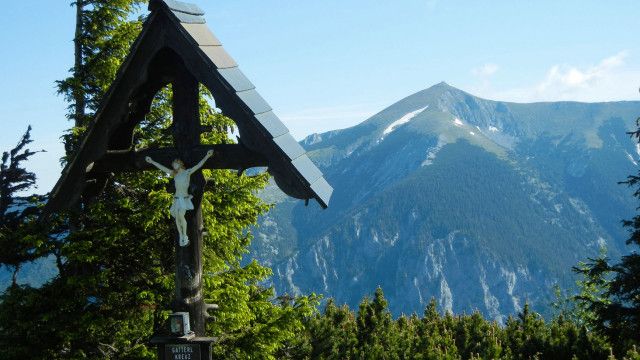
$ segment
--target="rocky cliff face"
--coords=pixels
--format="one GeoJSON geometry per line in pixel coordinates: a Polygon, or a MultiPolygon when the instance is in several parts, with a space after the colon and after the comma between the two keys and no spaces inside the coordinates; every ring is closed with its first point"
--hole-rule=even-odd
{"type": "Polygon", "coordinates": [[[570,102],[519,104],[483,100],[442,83],[401,100],[355,127],[310,136],[302,142],[335,189],[330,209],[323,211],[313,205],[307,209],[283,196],[273,186],[265,191],[264,197],[277,204],[256,229],[252,256],[274,267],[274,282],[279,292],[300,293],[317,292],[355,306],[362,297],[382,285],[394,313],[420,312],[433,296],[444,311],[461,312],[477,309],[498,321],[519,310],[526,301],[543,313],[552,299],[552,285],[572,286],[574,279],[570,268],[606,246],[611,256],[619,256],[625,249],[626,234],[619,220],[633,216],[635,204],[629,190],[616,183],[637,171],[640,149],[626,134],[640,112],[640,101],[590,104],[570,102]]]}

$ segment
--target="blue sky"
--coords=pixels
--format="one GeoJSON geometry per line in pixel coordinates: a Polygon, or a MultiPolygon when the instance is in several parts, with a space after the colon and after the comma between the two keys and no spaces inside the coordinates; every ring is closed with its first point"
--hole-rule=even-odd
{"type": "MultiPolygon", "coordinates": [[[[635,100],[640,99],[640,44],[637,40],[640,5],[639,1],[455,1],[433,0],[371,1],[359,0],[289,1],[239,0],[229,1],[195,0],[206,12],[209,25],[241,67],[297,138],[313,133],[355,125],[403,97],[442,81],[484,98],[521,102],[567,100],[590,101],[635,100]]],[[[0,133],[0,150],[9,150],[30,123],[33,127],[34,147],[46,149],[48,153],[36,155],[30,166],[39,176],[39,192],[49,191],[60,174],[59,159],[63,151],[60,137],[69,124],[65,119],[66,105],[63,98],[56,95],[54,80],[63,79],[72,65],[74,10],[67,1],[33,0],[6,2],[0,15],[2,53],[0,57],[0,119],[4,128],[0,133]]]]}

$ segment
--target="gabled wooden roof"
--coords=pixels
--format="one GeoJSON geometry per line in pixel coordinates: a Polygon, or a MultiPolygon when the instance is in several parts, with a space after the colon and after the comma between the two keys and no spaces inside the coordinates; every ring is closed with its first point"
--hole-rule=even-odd
{"type": "Polygon", "coordinates": [[[135,125],[144,118],[156,92],[169,82],[171,65],[158,66],[159,58],[168,52],[179,59],[181,65],[213,94],[218,108],[236,122],[239,131],[242,148],[263,158],[277,184],[286,194],[299,199],[315,199],[323,208],[327,207],[333,190],[321,173],[269,106],[207,26],[203,12],[198,6],[171,0],[151,0],[149,6],[151,13],[112,85],[88,130],[78,151],[65,168],[49,199],[47,210],[51,212],[71,206],[85,187],[94,164],[111,152],[131,149],[130,136],[135,125]]]}

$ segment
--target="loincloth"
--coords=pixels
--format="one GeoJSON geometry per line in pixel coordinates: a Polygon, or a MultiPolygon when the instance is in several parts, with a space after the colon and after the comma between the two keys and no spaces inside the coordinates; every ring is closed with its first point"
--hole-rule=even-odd
{"type": "Polygon", "coordinates": [[[188,196],[173,196],[173,202],[170,208],[170,214],[174,217],[176,217],[178,213],[182,210],[186,211],[189,210],[193,210],[194,206],[191,200],[194,197],[190,195],[188,196]]]}

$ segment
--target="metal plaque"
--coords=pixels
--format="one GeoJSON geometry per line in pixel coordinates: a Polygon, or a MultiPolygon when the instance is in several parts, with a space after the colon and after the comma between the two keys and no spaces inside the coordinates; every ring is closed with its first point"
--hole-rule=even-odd
{"type": "Polygon", "coordinates": [[[199,344],[166,344],[165,347],[165,360],[201,360],[201,353],[199,344]]]}

